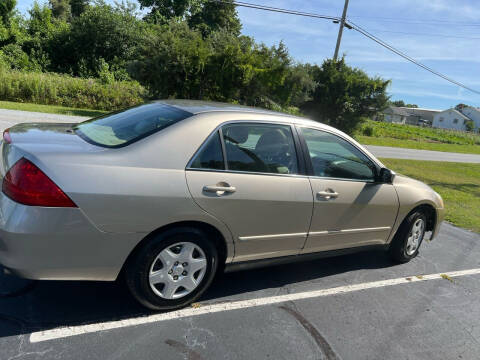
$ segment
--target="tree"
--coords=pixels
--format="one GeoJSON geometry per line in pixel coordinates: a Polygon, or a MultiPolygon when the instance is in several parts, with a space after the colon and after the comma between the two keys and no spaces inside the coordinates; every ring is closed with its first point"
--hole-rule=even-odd
{"type": "Polygon", "coordinates": [[[71,13],[72,17],[77,17],[84,13],[88,6],[89,2],[89,0],[70,0],[70,5],[71,13]]]}
{"type": "Polygon", "coordinates": [[[156,23],[167,23],[170,19],[184,20],[201,10],[203,0],[139,0],[141,8],[150,8],[150,12],[148,16],[148,19],[156,23]]]}
{"type": "Polygon", "coordinates": [[[199,29],[203,34],[205,36],[216,30],[223,29],[236,36],[240,35],[241,29],[241,23],[237,13],[236,8],[232,1],[226,1],[217,2],[209,1],[205,2],[202,8],[194,14],[192,14],[188,22],[190,26],[199,29]]]}
{"type": "MultiPolygon", "coordinates": [[[[21,45],[25,38],[25,30],[23,26],[23,19],[15,10],[16,4],[16,0],[0,0],[0,51],[4,50],[4,47],[11,44],[14,45],[16,50],[12,52],[17,53],[18,47],[21,45]]],[[[10,46],[10,50],[7,52],[12,53],[9,51],[14,48],[10,46]]],[[[4,51],[4,56],[6,52],[4,51]]]]}
{"type": "Polygon", "coordinates": [[[69,20],[71,16],[71,11],[70,0],[49,0],[50,6],[51,7],[53,16],[58,19],[65,21],[69,20]]]}
{"type": "Polygon", "coordinates": [[[392,101],[389,103],[393,106],[400,107],[405,107],[405,104],[403,100],[398,100],[394,101],[392,101]]]}
{"type": "Polygon", "coordinates": [[[389,98],[385,92],[391,81],[376,77],[372,78],[360,69],[349,67],[345,62],[345,57],[337,61],[330,59],[324,61],[321,67],[313,65],[311,71],[314,81],[318,84],[312,94],[312,100],[306,102],[301,108],[304,112],[315,120],[326,123],[350,134],[358,127],[364,117],[368,117],[387,107],[389,98]]]}
{"type": "Polygon", "coordinates": [[[184,98],[202,98],[202,90],[205,86],[203,75],[205,66],[210,53],[209,48],[199,32],[192,30],[184,23],[173,23],[157,27],[157,31],[150,33],[144,45],[140,50],[137,60],[130,67],[131,75],[149,88],[154,97],[165,98],[171,97],[184,98]]]}
{"type": "MultiPolygon", "coordinates": [[[[85,12],[89,4],[89,0],[49,0],[50,6],[52,10],[53,16],[58,19],[65,21],[71,21],[72,18],[80,16],[81,14],[85,12]]],[[[99,5],[103,4],[102,0],[100,0],[99,5]]]]}
{"type": "Polygon", "coordinates": [[[138,0],[142,8],[150,8],[150,12],[146,18],[150,21],[159,24],[167,24],[170,20],[183,21],[187,21],[188,25],[194,28],[198,28],[205,37],[213,31],[223,28],[237,36],[240,34],[241,24],[234,4],[232,0],[227,0],[216,2],[208,0],[138,0]]]}
{"type": "Polygon", "coordinates": [[[0,18],[4,26],[6,27],[10,24],[10,20],[14,14],[14,10],[16,6],[16,0],[1,0],[0,3],[0,18]]]}
{"type": "Polygon", "coordinates": [[[467,107],[469,106],[463,103],[460,103],[456,105],[455,108],[458,111],[462,112],[462,110],[466,107],[467,107]]]}
{"type": "Polygon", "coordinates": [[[126,71],[127,64],[136,57],[136,48],[141,45],[144,40],[147,24],[136,17],[134,13],[128,12],[121,6],[112,6],[105,3],[99,3],[95,6],[90,6],[79,16],[72,19],[69,29],[53,39],[53,47],[57,48],[52,54],[52,66],[55,71],[70,73],[84,77],[97,77],[101,71],[104,75],[106,68],[115,73],[115,79],[125,79],[129,77],[126,71]]]}
{"type": "Polygon", "coordinates": [[[401,107],[414,108],[418,108],[418,105],[414,104],[404,104],[406,103],[402,100],[398,100],[394,101],[390,101],[390,103],[392,106],[401,107]]]}
{"type": "Polygon", "coordinates": [[[186,22],[172,22],[160,26],[158,30],[150,33],[148,40],[140,50],[138,58],[130,68],[131,76],[147,86],[155,97],[164,98],[170,97],[224,101],[264,107],[280,110],[308,97],[305,93],[313,88],[309,75],[302,67],[295,68],[285,46],[281,42],[278,46],[268,47],[263,44],[257,44],[252,38],[245,36],[237,37],[224,29],[213,32],[205,38],[200,30],[190,28],[186,22]]]}
{"type": "Polygon", "coordinates": [[[475,125],[473,121],[474,120],[469,120],[465,122],[465,127],[466,131],[470,132],[474,131],[475,127],[475,125]]]}
{"type": "Polygon", "coordinates": [[[50,6],[44,4],[40,5],[35,1],[31,9],[28,10],[29,16],[23,23],[26,33],[26,37],[22,44],[23,51],[28,54],[32,67],[38,70],[44,71],[48,71],[52,70],[50,65],[52,56],[56,56],[65,40],[62,36],[69,31],[69,24],[64,20],[58,19],[53,16],[53,11],[50,6]],[[60,37],[63,38],[58,44],[55,40],[60,37]]]}

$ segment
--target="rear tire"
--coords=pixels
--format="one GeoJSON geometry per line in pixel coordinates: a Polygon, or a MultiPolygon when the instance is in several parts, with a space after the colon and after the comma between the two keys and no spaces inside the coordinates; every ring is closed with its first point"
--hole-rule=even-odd
{"type": "Polygon", "coordinates": [[[168,230],[153,237],[137,251],[127,265],[125,275],[127,285],[134,298],[147,308],[158,311],[171,310],[181,308],[197,300],[211,284],[215,275],[218,265],[218,251],[202,230],[189,227],[180,227],[168,230]]]}
{"type": "Polygon", "coordinates": [[[389,248],[389,256],[395,261],[399,263],[406,263],[418,255],[419,249],[424,237],[427,223],[426,215],[422,211],[418,210],[413,212],[403,221],[393,239],[389,248]]]}

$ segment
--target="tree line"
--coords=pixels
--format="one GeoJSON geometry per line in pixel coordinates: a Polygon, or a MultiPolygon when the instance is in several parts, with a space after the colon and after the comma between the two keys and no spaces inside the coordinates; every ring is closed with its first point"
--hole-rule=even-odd
{"type": "Polygon", "coordinates": [[[348,66],[344,58],[337,61],[326,59],[321,65],[297,63],[290,54],[284,43],[268,46],[242,34],[240,21],[234,5],[228,0],[221,3],[209,0],[140,0],[136,3],[126,1],[110,4],[103,1],[75,0],[51,0],[47,3],[34,3],[24,16],[16,10],[16,0],[1,0],[0,5],[0,68],[10,72],[58,73],[80,78],[89,78],[107,85],[117,82],[138,82],[147,89],[149,98],[172,98],[199,99],[232,102],[307,115],[317,120],[330,124],[351,133],[361,120],[386,107],[389,99],[386,92],[390,81],[377,77],[370,77],[362,70],[348,66]]]}

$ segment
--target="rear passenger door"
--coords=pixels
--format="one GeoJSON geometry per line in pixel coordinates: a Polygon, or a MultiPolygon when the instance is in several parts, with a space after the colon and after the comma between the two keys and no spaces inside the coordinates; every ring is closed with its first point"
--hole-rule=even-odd
{"type": "Polygon", "coordinates": [[[195,155],[187,167],[186,174],[188,185],[193,198],[200,207],[226,224],[230,229],[235,239],[235,261],[241,261],[298,254],[304,244],[312,215],[313,201],[311,186],[298,157],[301,152],[298,141],[290,124],[277,124],[257,122],[232,122],[224,125],[213,133],[195,155]]]}

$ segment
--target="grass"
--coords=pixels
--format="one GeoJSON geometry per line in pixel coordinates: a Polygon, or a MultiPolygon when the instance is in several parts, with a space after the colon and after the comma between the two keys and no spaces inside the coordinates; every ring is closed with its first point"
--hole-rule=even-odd
{"type": "Polygon", "coordinates": [[[82,116],[87,117],[94,117],[102,115],[109,112],[100,110],[80,109],[75,108],[58,106],[54,105],[43,105],[27,103],[12,102],[6,101],[0,101],[0,108],[5,109],[27,111],[35,112],[56,114],[67,115],[82,116]]]}
{"type": "Polygon", "coordinates": [[[408,140],[392,138],[377,138],[365,136],[355,136],[356,140],[365,145],[372,145],[396,147],[405,148],[425,150],[471,154],[480,154],[480,145],[464,145],[458,144],[438,143],[434,143],[418,140],[408,140]]]}
{"type": "Polygon", "coordinates": [[[372,145],[389,146],[407,148],[452,152],[480,154],[480,134],[451,130],[396,124],[367,120],[357,131],[354,136],[361,144],[372,145]]]}
{"type": "Polygon", "coordinates": [[[411,160],[389,159],[382,159],[385,165],[399,173],[419,180],[429,185],[443,197],[445,203],[446,213],[446,220],[457,226],[471,230],[476,232],[480,232],[480,164],[459,163],[445,162],[435,162],[411,160]]]}
{"type": "Polygon", "coordinates": [[[0,68],[0,100],[7,101],[61,106],[79,109],[116,110],[143,103],[147,97],[147,90],[136,81],[113,81],[106,84],[98,79],[79,78],[63,74],[27,72],[8,70],[0,68]]]}

